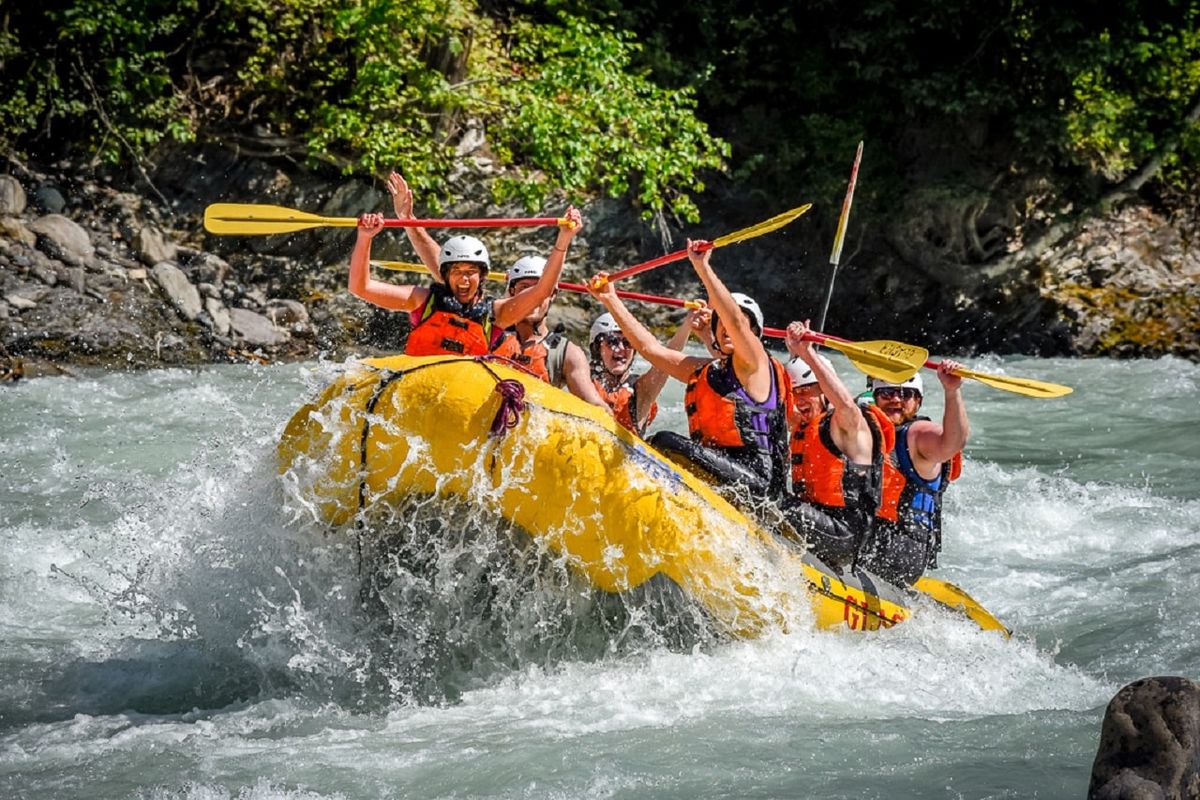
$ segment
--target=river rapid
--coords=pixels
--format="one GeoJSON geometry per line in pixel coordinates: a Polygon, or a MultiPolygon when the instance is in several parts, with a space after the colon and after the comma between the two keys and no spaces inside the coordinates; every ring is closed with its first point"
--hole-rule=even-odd
{"type": "MultiPolygon", "coordinates": [[[[352,537],[320,531],[277,475],[274,446],[283,423],[337,365],[317,364],[107,373],[29,381],[0,391],[0,798],[576,798],[580,797],[1061,798],[1085,794],[1104,706],[1122,684],[1163,673],[1200,678],[1200,628],[1193,620],[1200,578],[1200,366],[1175,359],[1129,362],[983,357],[968,366],[1073,385],[1074,395],[1039,401],[969,383],[965,395],[973,425],[963,478],[946,495],[946,543],[937,575],[962,586],[1015,631],[1009,641],[948,614],[928,613],[876,635],[818,632],[805,620],[758,641],[729,641],[706,631],[697,614],[670,599],[598,597],[556,565],[534,567],[534,584],[501,603],[468,587],[457,597],[433,597],[411,584],[389,594],[390,617],[364,616],[359,601],[359,563],[352,537]]],[[[451,565],[483,547],[484,561],[515,553],[511,531],[429,555],[451,565]]],[[[680,386],[668,388],[659,427],[683,428],[680,386]]],[[[456,527],[455,510],[413,509],[414,524],[456,527]]],[[[927,372],[927,413],[940,416],[940,392],[927,372]]],[[[837,369],[855,387],[863,380],[836,354],[837,369]]]]}

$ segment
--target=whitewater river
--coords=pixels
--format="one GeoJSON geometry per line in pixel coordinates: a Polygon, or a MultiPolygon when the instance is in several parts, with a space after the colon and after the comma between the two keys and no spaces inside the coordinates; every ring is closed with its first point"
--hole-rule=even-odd
{"type": "MultiPolygon", "coordinates": [[[[965,389],[973,426],[964,476],[947,497],[942,577],[961,585],[1016,632],[1009,641],[948,615],[928,614],[876,635],[817,632],[802,618],[788,632],[749,642],[721,640],[702,629],[628,600],[599,598],[561,574],[512,604],[490,604],[486,623],[472,618],[470,598],[405,609],[403,592],[391,595],[394,615],[364,615],[358,602],[358,556],[348,536],[317,531],[277,478],[273,447],[283,423],[329,366],[222,367],[33,380],[0,391],[0,798],[695,798],[1066,798],[1085,794],[1104,706],[1124,683],[1153,674],[1200,677],[1200,628],[1193,619],[1200,576],[1200,367],[1174,359],[1126,362],[980,358],[970,366],[1074,385],[1065,400],[1034,400],[972,384],[965,389]]],[[[682,426],[678,385],[664,402],[663,424],[682,426]]],[[[933,388],[926,409],[940,415],[940,393],[933,388]]],[[[845,378],[854,371],[835,355],[845,378]]]]}

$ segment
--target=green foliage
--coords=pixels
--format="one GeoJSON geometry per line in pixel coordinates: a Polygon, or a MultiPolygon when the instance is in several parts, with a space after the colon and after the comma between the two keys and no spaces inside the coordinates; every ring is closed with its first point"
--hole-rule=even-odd
{"type": "Polygon", "coordinates": [[[695,100],[691,89],[665,90],[631,68],[631,60],[639,48],[629,37],[573,17],[564,17],[559,25],[520,24],[511,31],[514,77],[489,85],[489,99],[509,112],[496,117],[493,128],[503,157],[536,166],[539,171],[526,170],[520,179],[500,183],[502,194],[522,197],[529,205],[537,205],[555,182],[569,192],[582,192],[598,179],[599,188],[615,198],[631,191],[647,217],[664,209],[693,222],[700,216],[692,199],[677,187],[703,190],[702,171],[720,169],[728,146],[711,137],[706,126],[694,117],[695,100]]]}
{"type": "Polygon", "coordinates": [[[179,105],[167,64],[172,52],[186,41],[188,21],[197,9],[196,0],[75,0],[64,5],[22,4],[8,20],[9,27],[0,36],[0,142],[7,145],[34,135],[64,143],[70,141],[80,142],[105,161],[116,161],[155,145],[166,135],[188,140],[194,132],[178,118],[179,105]]]}
{"type": "Polygon", "coordinates": [[[1200,9],[1191,6],[1176,22],[1165,21],[1152,27],[1141,25],[1129,36],[1116,36],[1104,29],[1091,44],[1091,59],[1076,73],[1066,124],[1070,147],[1079,159],[1112,181],[1123,179],[1158,151],[1171,136],[1180,139],[1180,150],[1170,157],[1166,172],[1169,180],[1178,183],[1186,180],[1179,172],[1184,163],[1194,165],[1200,146],[1200,124],[1185,125],[1183,115],[1200,101],[1200,9]]]}
{"type": "Polygon", "coordinates": [[[498,184],[499,193],[538,207],[555,187],[577,196],[599,191],[616,196],[630,190],[648,214],[665,209],[692,220],[698,215],[689,193],[703,189],[702,172],[720,168],[726,147],[697,120],[691,90],[667,91],[630,66],[638,45],[629,36],[599,24],[542,11],[542,22],[523,16],[504,21],[485,14],[478,3],[463,0],[210,0],[203,10],[195,0],[69,0],[60,8],[21,11],[13,28],[0,32],[0,122],[4,122],[0,145],[66,143],[88,147],[110,161],[142,153],[169,136],[180,141],[220,132],[219,125],[243,130],[264,125],[280,137],[302,143],[312,157],[344,163],[346,171],[382,172],[398,166],[426,200],[445,193],[445,178],[454,165],[456,141],[469,124],[483,127],[497,160],[520,167],[522,178],[498,184]],[[216,52],[225,66],[221,74],[196,76],[191,56],[216,52]],[[55,30],[54,46],[44,52],[37,48],[37,30],[55,30]],[[58,132],[65,121],[87,119],[85,129],[58,132]],[[205,107],[217,93],[210,86],[221,85],[222,110],[205,107]]]}

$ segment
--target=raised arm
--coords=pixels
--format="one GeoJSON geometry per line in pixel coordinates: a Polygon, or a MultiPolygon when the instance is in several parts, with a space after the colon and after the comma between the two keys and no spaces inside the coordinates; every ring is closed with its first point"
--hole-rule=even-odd
{"type": "MultiPolygon", "coordinates": [[[[444,282],[441,275],[439,263],[439,246],[425,228],[405,227],[406,233],[418,256],[437,282],[444,282]]],[[[399,173],[392,171],[387,181],[387,190],[392,197],[395,216],[399,219],[414,219],[412,193],[407,183],[399,173]]]]}
{"type": "Polygon", "coordinates": [[[582,225],[582,217],[579,211],[573,207],[569,207],[565,215],[566,224],[560,225],[557,238],[542,275],[536,284],[528,287],[510,297],[498,298],[493,305],[496,324],[503,328],[509,327],[523,319],[556,290],[570,243],[582,225]]]}
{"type": "Polygon", "coordinates": [[[383,228],[383,214],[364,214],[359,218],[355,246],[351,256],[348,288],[352,294],[375,305],[392,310],[411,311],[421,307],[428,297],[428,289],[411,285],[397,285],[370,279],[370,257],[371,241],[383,228]]]}
{"type": "Polygon", "coordinates": [[[945,360],[940,363],[937,373],[943,388],[945,399],[943,419],[941,426],[928,422],[914,423],[910,432],[910,445],[916,459],[932,465],[948,461],[965,447],[969,436],[969,421],[961,394],[962,378],[952,373],[963,366],[954,360],[945,360]]]}
{"type": "Polygon", "coordinates": [[[829,363],[814,350],[812,342],[804,340],[803,336],[810,330],[808,321],[794,322],[787,327],[786,345],[789,353],[799,357],[809,366],[817,380],[822,392],[833,408],[832,433],[835,444],[853,460],[859,463],[870,463],[872,442],[870,428],[857,404],[855,396],[845,385],[829,363]]]}
{"type": "MultiPolygon", "coordinates": [[[[651,408],[664,387],[669,376],[665,371],[657,367],[653,367],[638,378],[635,385],[637,401],[638,426],[644,426],[651,408]]],[[[705,306],[700,308],[691,309],[670,340],[665,344],[668,349],[681,352],[692,334],[708,328],[712,311],[705,306]]]]}
{"type": "Polygon", "coordinates": [[[733,342],[733,366],[738,378],[751,397],[765,398],[770,391],[771,369],[768,355],[764,346],[728,289],[716,275],[710,264],[712,248],[700,252],[699,246],[706,243],[688,239],[688,256],[698,276],[707,290],[709,305],[723,323],[733,342]]]}
{"type": "Polygon", "coordinates": [[[601,272],[588,283],[589,292],[609,311],[634,349],[654,367],[682,382],[688,381],[695,370],[712,360],[708,357],[700,358],[686,355],[679,351],[666,347],[632,315],[616,293],[615,286],[607,281],[607,273],[601,272]]]}

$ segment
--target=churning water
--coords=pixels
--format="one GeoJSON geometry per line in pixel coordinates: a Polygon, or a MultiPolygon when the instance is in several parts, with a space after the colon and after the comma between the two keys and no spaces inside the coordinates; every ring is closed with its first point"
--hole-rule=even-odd
{"type": "MultiPolygon", "coordinates": [[[[1193,622],[1200,577],[1200,367],[1177,360],[1113,362],[1013,358],[973,360],[971,367],[1074,385],[1073,396],[1038,401],[972,384],[966,390],[973,430],[964,477],[947,496],[947,540],[939,576],[961,585],[1016,632],[1008,641],[947,614],[928,614],[870,636],[815,631],[805,620],[760,641],[727,641],[713,634],[693,607],[661,586],[624,598],[596,594],[560,562],[508,528],[463,509],[422,502],[378,513],[370,523],[408,541],[362,610],[360,554],[353,535],[324,532],[277,475],[273,446],[283,423],[331,365],[214,368],[37,380],[0,391],[0,797],[32,798],[731,797],[910,798],[1078,797],[1085,793],[1103,707],[1121,684],[1150,674],[1200,675],[1200,627],[1193,622]],[[411,542],[434,531],[438,545],[411,542]]],[[[661,424],[678,429],[683,423],[677,385],[664,398],[661,424]]],[[[929,412],[941,414],[931,374],[929,412]]]]}

